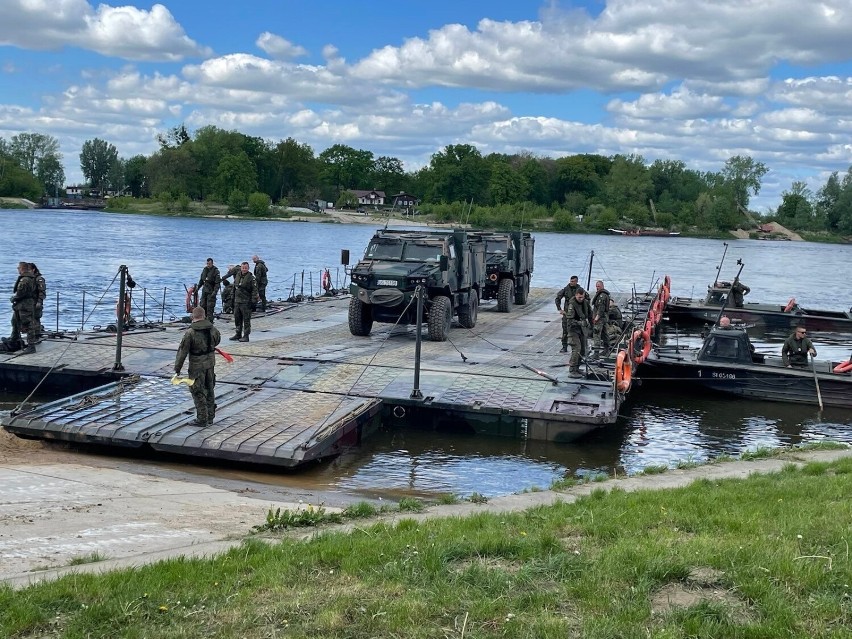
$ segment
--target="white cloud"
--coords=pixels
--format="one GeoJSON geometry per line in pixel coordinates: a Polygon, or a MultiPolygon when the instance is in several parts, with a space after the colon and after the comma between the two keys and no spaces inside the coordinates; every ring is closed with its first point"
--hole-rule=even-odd
{"type": "Polygon", "coordinates": [[[301,46],[295,45],[282,37],[267,31],[261,34],[256,41],[257,46],[266,53],[273,57],[280,59],[290,59],[307,55],[307,50],[301,46]]]}
{"type": "Polygon", "coordinates": [[[211,50],[198,44],[188,37],[167,8],[160,4],[154,4],[149,12],[132,6],[113,7],[102,3],[95,10],[87,0],[5,0],[0,25],[0,44],[39,50],[56,50],[69,45],[94,51],[103,55],[131,60],[178,61],[187,57],[208,56],[211,50]]]}

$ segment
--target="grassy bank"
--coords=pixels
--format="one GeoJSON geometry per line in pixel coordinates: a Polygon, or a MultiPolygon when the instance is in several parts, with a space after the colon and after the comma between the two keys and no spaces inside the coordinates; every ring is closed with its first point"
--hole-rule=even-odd
{"type": "Polygon", "coordinates": [[[852,457],[829,463],[787,464],[780,472],[741,479],[703,479],[683,488],[661,491],[595,490],[575,501],[509,514],[480,514],[468,517],[358,524],[349,532],[328,531],[306,541],[285,538],[250,541],[224,555],[208,560],[178,560],[102,575],[75,575],[20,591],[0,590],[0,637],[396,637],[849,637],[852,624],[852,568],[848,550],[852,516],[852,457]]]}

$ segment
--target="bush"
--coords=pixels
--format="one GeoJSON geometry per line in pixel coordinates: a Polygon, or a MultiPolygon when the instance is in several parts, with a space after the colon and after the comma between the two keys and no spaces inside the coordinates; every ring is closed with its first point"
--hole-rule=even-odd
{"type": "Polygon", "coordinates": [[[248,196],[248,211],[250,215],[260,217],[264,216],[268,214],[271,201],[269,196],[267,194],[259,192],[255,192],[248,196]]]}
{"type": "Polygon", "coordinates": [[[190,200],[189,196],[185,194],[181,194],[177,199],[177,207],[179,211],[184,212],[188,212],[190,209],[190,200]]]}
{"type": "Polygon", "coordinates": [[[242,191],[235,189],[230,194],[228,200],[228,209],[230,213],[239,214],[246,208],[247,202],[245,194],[242,191]]]}

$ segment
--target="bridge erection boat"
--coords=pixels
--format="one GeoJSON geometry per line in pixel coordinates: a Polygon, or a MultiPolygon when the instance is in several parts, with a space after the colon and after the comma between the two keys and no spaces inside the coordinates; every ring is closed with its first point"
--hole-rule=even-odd
{"type": "Polygon", "coordinates": [[[848,408],[852,407],[852,362],[833,362],[815,359],[808,367],[785,367],[781,357],[755,352],[745,329],[737,327],[716,327],[711,330],[700,347],[654,346],[637,372],[643,380],[723,393],[744,398],[769,401],[831,406],[848,408]]]}

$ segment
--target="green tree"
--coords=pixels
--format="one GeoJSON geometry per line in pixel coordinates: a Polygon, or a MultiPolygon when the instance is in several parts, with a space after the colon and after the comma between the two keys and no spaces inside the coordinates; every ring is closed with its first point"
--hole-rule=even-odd
{"type": "Polygon", "coordinates": [[[221,201],[229,201],[231,192],[235,190],[241,191],[245,200],[245,193],[257,191],[257,178],[255,166],[243,150],[236,154],[225,156],[220,163],[216,172],[216,177],[214,183],[214,191],[221,201]]]}
{"type": "Polygon", "coordinates": [[[626,156],[619,155],[614,157],[609,175],[606,179],[604,189],[604,198],[607,205],[624,214],[631,210],[629,217],[639,224],[645,224],[638,219],[646,220],[650,217],[648,213],[648,202],[653,189],[653,185],[650,174],[641,156],[634,155],[626,156]],[[642,207],[645,213],[640,213],[638,207],[642,207]]]}
{"type": "Polygon", "coordinates": [[[488,167],[479,151],[472,145],[464,144],[460,145],[449,145],[441,152],[433,154],[430,163],[430,176],[432,180],[432,196],[434,200],[448,203],[458,201],[469,201],[482,202],[486,199],[489,175],[488,167]]]}
{"type": "Polygon", "coordinates": [[[814,208],[811,201],[812,195],[804,182],[797,181],[792,184],[791,190],[782,192],[782,202],[776,212],[777,220],[786,226],[801,229],[813,229],[814,225],[814,208]]]}
{"type": "Polygon", "coordinates": [[[319,168],[312,148],[306,144],[301,144],[291,137],[278,143],[273,149],[272,154],[276,168],[277,200],[282,201],[285,196],[295,198],[305,198],[308,190],[317,184],[319,177],[319,168]]]}
{"type": "Polygon", "coordinates": [[[145,165],[144,172],[148,179],[148,191],[151,196],[156,197],[163,193],[168,193],[173,198],[183,193],[191,194],[194,181],[193,177],[197,172],[197,167],[188,145],[181,146],[183,147],[162,149],[151,156],[145,165]]]}
{"type": "Polygon", "coordinates": [[[262,217],[268,215],[271,200],[268,194],[260,192],[254,192],[248,196],[247,206],[249,214],[256,217],[262,217]]]}
{"type": "Polygon", "coordinates": [[[344,189],[367,189],[372,188],[370,181],[374,173],[374,160],[372,152],[361,150],[357,150],[349,146],[341,144],[335,144],[319,154],[319,160],[321,168],[321,179],[328,185],[334,189],[335,195],[344,189]]]}
{"type": "Polygon", "coordinates": [[[13,158],[17,160],[22,168],[33,175],[37,175],[37,169],[40,162],[47,158],[51,158],[61,166],[60,146],[58,140],[52,136],[38,133],[22,133],[11,137],[10,151],[13,158]]]}
{"type": "Polygon", "coordinates": [[[556,159],[555,164],[555,173],[553,185],[553,199],[561,203],[569,193],[580,193],[587,198],[596,198],[600,193],[605,177],[609,174],[612,164],[611,160],[602,156],[593,154],[582,154],[556,159]]]}
{"type": "Polygon", "coordinates": [[[125,178],[125,183],[131,194],[134,198],[140,198],[148,195],[147,188],[148,180],[147,182],[146,167],[147,159],[142,155],[136,155],[124,162],[125,178]]]}
{"type": "Polygon", "coordinates": [[[747,209],[750,195],[759,195],[762,177],[768,172],[768,168],[761,162],[757,162],[748,156],[733,156],[726,162],[721,174],[731,187],[735,204],[747,209]]]}
{"type": "Polygon", "coordinates": [[[114,162],[118,159],[118,154],[115,146],[98,138],[84,142],[80,155],[81,169],[84,176],[92,187],[103,191],[114,162]]]}
{"type": "Polygon", "coordinates": [[[232,189],[228,197],[227,202],[229,212],[238,215],[242,213],[246,209],[247,203],[247,199],[244,193],[238,189],[232,189]]]}
{"type": "Polygon", "coordinates": [[[372,188],[384,191],[388,197],[405,190],[407,180],[402,163],[398,158],[387,156],[380,156],[375,160],[373,168],[372,188]]]}
{"type": "Polygon", "coordinates": [[[65,176],[63,167],[59,158],[57,155],[47,155],[37,160],[36,177],[44,187],[45,192],[51,195],[56,195],[60,190],[64,190],[65,184],[65,176]]]}
{"type": "Polygon", "coordinates": [[[506,159],[502,158],[490,163],[490,178],[488,188],[489,202],[496,205],[503,204],[516,203],[524,200],[528,190],[528,185],[522,175],[515,171],[506,159]]]}

